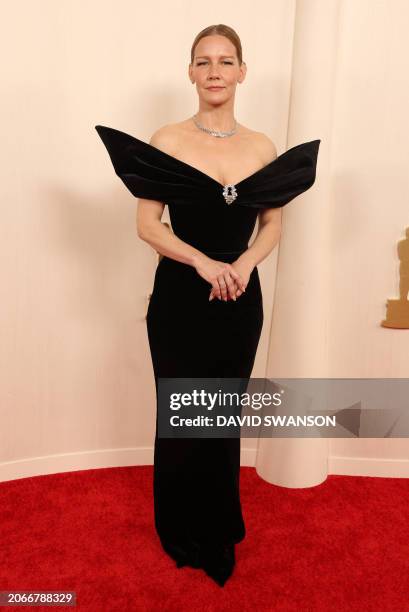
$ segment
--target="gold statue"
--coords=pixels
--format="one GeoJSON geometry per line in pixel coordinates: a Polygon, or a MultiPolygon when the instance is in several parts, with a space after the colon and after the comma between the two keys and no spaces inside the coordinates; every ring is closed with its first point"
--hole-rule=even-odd
{"type": "Polygon", "coordinates": [[[399,273],[400,274],[399,289],[400,299],[387,299],[387,314],[386,319],[381,322],[381,326],[399,329],[409,329],[409,302],[408,298],[409,288],[409,226],[406,230],[406,238],[399,241],[397,251],[400,262],[399,273]]]}

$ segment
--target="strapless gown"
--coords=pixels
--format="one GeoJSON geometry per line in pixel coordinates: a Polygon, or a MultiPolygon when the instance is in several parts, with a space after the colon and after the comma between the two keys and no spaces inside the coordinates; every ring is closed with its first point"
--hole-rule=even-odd
{"type": "MultiPolygon", "coordinates": [[[[260,169],[234,185],[225,186],[198,169],[135,137],[114,128],[97,125],[96,129],[108,152],[116,174],[135,197],[158,200],[167,205],[173,232],[179,238],[213,258],[231,263],[247,249],[260,209],[281,207],[312,186],[315,180],[317,159],[320,140],[313,140],[294,146],[260,169]]],[[[235,545],[246,536],[239,489],[240,459],[240,438],[167,438],[158,436],[158,405],[157,401],[153,481],[155,527],[163,548],[179,567],[186,565],[202,569],[222,587],[231,575],[235,564],[235,545]]],[[[211,287],[191,266],[163,256],[157,267],[147,314],[147,330],[157,394],[159,378],[207,378],[220,377],[248,379],[251,375],[263,323],[263,302],[257,266],[253,269],[245,292],[235,300],[208,300],[211,287]]]]}

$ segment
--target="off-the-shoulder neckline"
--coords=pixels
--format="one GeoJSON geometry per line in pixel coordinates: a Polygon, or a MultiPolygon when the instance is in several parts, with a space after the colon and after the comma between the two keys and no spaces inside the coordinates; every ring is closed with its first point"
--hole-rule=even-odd
{"type": "MultiPolygon", "coordinates": [[[[121,134],[133,140],[152,151],[159,156],[162,156],[166,159],[170,159],[187,169],[196,173],[197,175],[202,177],[222,188],[226,186],[216,179],[194,166],[171,155],[149,143],[140,139],[133,135],[111,127],[96,124],[95,129],[102,127],[102,128],[112,130],[121,134]]],[[[321,139],[315,139],[313,140],[297,144],[282,153],[262,167],[238,182],[233,184],[236,188],[265,171],[278,161],[282,159],[295,150],[301,148],[306,148],[315,143],[319,143],[321,139]]]]}

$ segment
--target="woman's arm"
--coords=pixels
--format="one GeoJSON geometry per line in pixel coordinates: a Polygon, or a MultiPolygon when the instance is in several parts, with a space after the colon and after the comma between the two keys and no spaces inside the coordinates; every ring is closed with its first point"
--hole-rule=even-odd
{"type": "MultiPolygon", "coordinates": [[[[246,286],[253,270],[261,261],[265,259],[278,243],[281,235],[281,208],[268,208],[260,210],[258,217],[258,228],[257,235],[250,247],[235,260],[232,264],[234,268],[242,277],[246,286]]],[[[260,148],[261,155],[264,159],[266,164],[277,158],[277,151],[275,145],[271,139],[264,134],[259,133],[258,138],[258,145],[260,148]]],[[[242,292],[241,288],[237,288],[236,297],[240,296],[242,292]]],[[[212,289],[210,299],[213,299],[214,293],[212,289]]]]}
{"type": "MultiPolygon", "coordinates": [[[[258,217],[258,230],[257,235],[252,244],[238,259],[249,265],[251,269],[264,260],[275,247],[279,241],[281,233],[281,208],[267,208],[260,210],[258,217]]],[[[273,141],[266,135],[261,132],[259,141],[263,157],[266,161],[266,164],[277,158],[277,150],[273,141]]]]}
{"type": "MultiPolygon", "coordinates": [[[[202,253],[177,237],[161,220],[164,210],[165,204],[159,201],[148,199],[138,198],[137,215],[136,221],[137,229],[137,233],[140,238],[148,243],[160,254],[189,265],[194,265],[195,258],[199,257],[202,253]]],[[[165,152],[170,152],[174,136],[167,126],[163,126],[154,133],[149,141],[151,145],[165,152]]]]}
{"type": "Polygon", "coordinates": [[[136,226],[137,224],[137,233],[140,238],[149,244],[159,253],[183,263],[193,266],[196,259],[203,253],[177,237],[161,220],[165,204],[155,200],[139,198],[138,201],[136,226]]]}
{"type": "Polygon", "coordinates": [[[258,218],[259,219],[257,236],[250,246],[238,259],[245,262],[254,267],[266,258],[279,242],[281,234],[282,220],[282,208],[269,208],[261,211],[258,218]]]}

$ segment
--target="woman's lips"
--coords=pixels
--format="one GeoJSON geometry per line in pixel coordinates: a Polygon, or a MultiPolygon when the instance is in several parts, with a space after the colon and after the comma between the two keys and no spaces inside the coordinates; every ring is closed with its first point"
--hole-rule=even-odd
{"type": "Polygon", "coordinates": [[[207,88],[208,90],[213,91],[218,91],[224,88],[220,86],[214,86],[216,87],[211,87],[207,88]]]}

